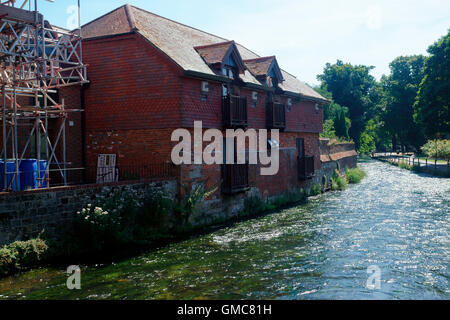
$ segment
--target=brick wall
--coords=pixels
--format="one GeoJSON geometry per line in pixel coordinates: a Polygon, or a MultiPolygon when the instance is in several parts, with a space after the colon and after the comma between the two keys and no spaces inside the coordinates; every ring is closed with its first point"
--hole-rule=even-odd
{"type": "Polygon", "coordinates": [[[171,162],[171,152],[172,148],[176,143],[171,142],[172,127],[164,129],[147,129],[125,130],[116,130],[94,131],[88,132],[86,138],[86,155],[87,163],[92,167],[96,167],[97,163],[98,154],[117,154],[117,166],[127,166],[152,163],[164,163],[171,162]]]}
{"type": "MultiPolygon", "coordinates": [[[[201,85],[202,81],[197,79],[183,78],[182,105],[182,126],[188,128],[193,127],[193,121],[202,121],[205,128],[222,128],[222,88],[221,83],[209,82],[209,88],[206,101],[201,101],[201,85]]],[[[292,104],[290,111],[286,110],[286,132],[297,132],[318,133],[322,132],[323,112],[322,107],[317,111],[313,102],[291,98],[292,104]]],[[[240,97],[247,97],[248,113],[248,128],[261,129],[266,128],[266,111],[267,93],[263,91],[240,88],[240,97]],[[258,96],[255,106],[252,106],[252,91],[257,92],[258,96]]],[[[288,97],[276,95],[276,99],[287,106],[288,97]]]]}
{"type": "Polygon", "coordinates": [[[181,70],[163,54],[138,35],[134,34],[100,39],[84,41],[83,54],[84,62],[88,64],[88,77],[91,83],[85,93],[86,105],[86,128],[87,132],[111,130],[133,130],[151,128],[158,128],[179,127],[181,116],[180,104],[181,84],[181,70]]]}

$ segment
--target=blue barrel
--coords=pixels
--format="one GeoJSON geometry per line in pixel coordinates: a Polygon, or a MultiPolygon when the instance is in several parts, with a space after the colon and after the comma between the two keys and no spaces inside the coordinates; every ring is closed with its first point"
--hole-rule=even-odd
{"type": "Polygon", "coordinates": [[[47,188],[47,181],[45,171],[47,164],[47,160],[40,160],[39,164],[40,176],[38,174],[38,159],[25,159],[21,161],[20,168],[20,173],[21,190],[35,189],[39,188],[39,184],[41,184],[41,188],[47,188]]]}
{"type": "Polygon", "coordinates": [[[21,161],[19,169],[20,171],[20,186],[21,190],[36,189],[38,185],[37,182],[37,160],[35,159],[25,159],[21,161]]]}
{"type": "Polygon", "coordinates": [[[40,160],[40,178],[41,178],[38,182],[38,186],[40,181],[41,183],[41,188],[47,188],[47,178],[45,172],[47,164],[47,161],[45,160],[40,160]]]}
{"type": "MultiPolygon", "coordinates": [[[[16,165],[15,160],[7,160],[6,165],[7,172],[6,177],[7,175],[7,188],[10,187],[14,191],[18,191],[17,189],[17,185],[16,181],[15,176],[16,165]]],[[[5,187],[4,182],[4,161],[0,159],[0,191],[4,191],[5,187]]]]}

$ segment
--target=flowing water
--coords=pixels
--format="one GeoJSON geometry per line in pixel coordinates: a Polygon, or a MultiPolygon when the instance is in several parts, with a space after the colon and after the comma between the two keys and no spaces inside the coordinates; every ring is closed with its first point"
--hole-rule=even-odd
{"type": "Polygon", "coordinates": [[[255,219],[239,223],[224,229],[169,245],[134,258],[112,264],[82,267],[81,290],[67,290],[65,270],[55,268],[40,268],[0,280],[0,298],[59,299],[259,299],[450,299],[449,275],[450,252],[450,179],[420,175],[379,162],[371,161],[359,164],[369,174],[362,182],[341,192],[331,192],[310,199],[307,204],[255,219]],[[379,281],[369,281],[375,288],[366,285],[374,270],[379,270],[379,281]]]}

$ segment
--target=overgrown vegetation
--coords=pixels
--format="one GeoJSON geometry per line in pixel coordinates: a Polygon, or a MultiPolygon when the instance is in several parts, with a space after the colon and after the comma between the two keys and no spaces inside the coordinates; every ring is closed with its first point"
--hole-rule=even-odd
{"type": "Polygon", "coordinates": [[[74,234],[66,240],[65,249],[75,254],[83,253],[87,251],[98,252],[106,249],[110,250],[131,245],[146,245],[157,239],[165,237],[168,233],[163,227],[167,225],[167,220],[170,213],[174,212],[181,221],[177,226],[177,230],[183,227],[200,202],[216,191],[217,186],[210,190],[205,189],[206,183],[202,182],[192,187],[183,186],[184,192],[183,198],[174,202],[160,190],[150,188],[146,191],[136,190],[131,187],[126,187],[122,189],[106,189],[97,197],[93,203],[88,205],[77,213],[74,225],[74,234]]]}
{"type": "Polygon", "coordinates": [[[348,183],[353,184],[359,183],[366,175],[366,174],[361,168],[357,167],[355,168],[347,168],[345,172],[345,175],[347,179],[348,183]]]}
{"type": "Polygon", "coordinates": [[[0,276],[4,276],[11,273],[16,272],[35,265],[41,261],[45,257],[48,252],[48,246],[46,242],[38,237],[38,238],[26,241],[17,241],[0,248],[0,276]]]}
{"type": "Polygon", "coordinates": [[[317,77],[321,84],[316,90],[331,101],[330,105],[324,106],[324,132],[321,136],[331,138],[350,138],[355,142],[357,150],[360,154],[369,154],[375,150],[414,151],[419,152],[421,146],[428,140],[444,138],[450,131],[450,114],[449,110],[450,100],[450,67],[448,57],[450,53],[450,31],[428,48],[429,56],[417,55],[396,57],[390,64],[390,74],[383,76],[379,82],[370,73],[374,66],[354,65],[338,60],[335,64],[327,63],[322,74],[317,77]]]}
{"type": "Polygon", "coordinates": [[[407,161],[403,160],[400,160],[398,163],[398,167],[404,169],[410,170],[412,169],[412,165],[410,165],[407,161]]]}
{"type": "Polygon", "coordinates": [[[318,184],[314,184],[311,189],[310,194],[311,196],[315,196],[321,194],[321,186],[318,184]]]}
{"type": "Polygon", "coordinates": [[[288,206],[305,202],[307,198],[307,195],[303,189],[294,190],[288,191],[282,195],[278,196],[271,200],[262,200],[259,196],[255,195],[248,197],[244,200],[244,207],[241,213],[242,216],[246,216],[251,215],[269,212],[275,210],[283,208],[288,206]]]}
{"type": "Polygon", "coordinates": [[[195,210],[199,202],[204,200],[217,191],[218,185],[214,186],[208,190],[206,188],[206,182],[202,182],[192,187],[186,185],[182,185],[184,192],[184,196],[179,202],[174,205],[173,209],[175,214],[182,219],[183,222],[186,223],[190,216],[195,210]]]}
{"type": "Polygon", "coordinates": [[[430,158],[437,159],[449,159],[450,157],[450,140],[440,140],[434,139],[436,140],[429,140],[426,144],[421,147],[422,152],[430,158]]]}
{"type": "Polygon", "coordinates": [[[394,166],[398,166],[400,168],[420,173],[426,173],[431,174],[435,176],[446,177],[450,177],[450,169],[446,168],[442,169],[439,169],[431,165],[427,166],[422,165],[420,166],[416,164],[413,165],[408,163],[408,161],[404,160],[399,160],[398,162],[392,161],[388,161],[388,163],[394,166]]]}
{"type": "Polygon", "coordinates": [[[135,243],[145,243],[155,237],[159,226],[165,215],[169,213],[172,207],[172,202],[160,192],[156,190],[150,189],[146,191],[136,190],[130,187],[122,189],[106,189],[98,196],[93,204],[89,204],[78,212],[74,224],[74,233],[71,237],[68,242],[73,243],[72,240],[76,238],[78,240],[69,247],[76,253],[87,251],[100,251],[106,249],[114,248],[135,243]]]}
{"type": "Polygon", "coordinates": [[[336,191],[337,190],[344,190],[347,186],[347,180],[345,176],[345,175],[340,174],[339,170],[335,169],[333,175],[330,180],[331,185],[331,189],[336,191]]]}

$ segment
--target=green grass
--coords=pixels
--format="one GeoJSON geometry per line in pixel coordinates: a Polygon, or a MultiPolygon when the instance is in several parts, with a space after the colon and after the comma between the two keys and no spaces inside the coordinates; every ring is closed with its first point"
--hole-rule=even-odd
{"type": "MultiPolygon", "coordinates": [[[[422,156],[418,157],[415,159],[419,159],[421,164],[424,164],[427,158],[422,156]]],[[[437,159],[437,164],[447,164],[447,160],[439,159],[437,159]]],[[[434,164],[435,159],[431,158],[428,158],[428,164],[434,164]]]]}
{"type": "Polygon", "coordinates": [[[410,170],[412,169],[412,165],[410,165],[407,161],[403,160],[400,160],[398,163],[398,167],[404,169],[410,170]]]}
{"type": "Polygon", "coordinates": [[[366,174],[361,168],[357,167],[355,168],[353,168],[347,169],[345,173],[348,183],[353,184],[359,183],[366,175],[366,174]]]}

